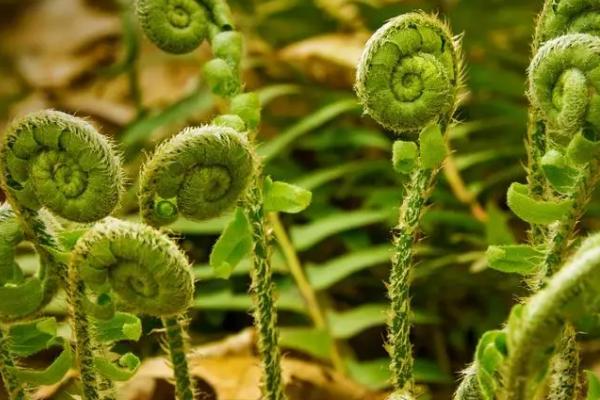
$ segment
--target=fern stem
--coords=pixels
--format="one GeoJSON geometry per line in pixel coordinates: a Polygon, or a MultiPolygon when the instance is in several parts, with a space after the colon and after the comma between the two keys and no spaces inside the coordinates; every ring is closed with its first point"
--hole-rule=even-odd
{"type": "MultiPolygon", "coordinates": [[[[528,126],[527,154],[528,158],[527,179],[530,195],[534,198],[541,198],[547,190],[547,182],[541,167],[541,160],[546,150],[546,133],[544,123],[538,119],[534,112],[530,112],[530,121],[528,126]]],[[[529,242],[533,244],[540,244],[544,242],[546,235],[546,227],[539,225],[531,225],[529,233],[529,242]]]]}
{"type": "Polygon", "coordinates": [[[97,400],[101,398],[99,384],[94,363],[94,357],[97,347],[90,331],[91,323],[85,310],[85,284],[75,269],[69,270],[69,285],[67,285],[68,299],[71,310],[71,322],[76,342],[77,359],[79,366],[82,385],[82,394],[84,400],[97,400]]]}
{"type": "Polygon", "coordinates": [[[578,389],[579,367],[580,362],[579,351],[576,340],[576,332],[572,325],[567,323],[562,333],[558,346],[557,352],[551,361],[551,368],[548,395],[547,400],[570,400],[574,399],[578,389]]]}
{"type": "Polygon", "coordinates": [[[181,321],[181,316],[170,317],[162,318],[163,324],[166,330],[167,340],[172,365],[175,377],[176,389],[176,396],[178,400],[194,400],[194,388],[192,380],[190,376],[186,355],[185,336],[181,321]]]}
{"type": "Polygon", "coordinates": [[[463,375],[460,384],[453,397],[453,400],[484,400],[477,377],[477,371],[479,367],[475,362],[467,368],[463,373],[463,375]]]}
{"type": "Polygon", "coordinates": [[[598,166],[593,163],[581,173],[577,181],[573,192],[569,194],[569,199],[573,200],[573,206],[568,214],[556,226],[549,228],[551,230],[546,252],[545,258],[542,264],[542,271],[546,276],[550,276],[557,272],[565,258],[565,254],[568,249],[569,244],[578,223],[586,209],[590,199],[592,190],[593,190],[598,180],[597,174],[598,166]]]}
{"type": "Polygon", "coordinates": [[[254,243],[252,281],[251,291],[255,302],[253,313],[258,333],[258,347],[262,362],[263,374],[263,400],[285,400],[285,396],[282,382],[281,365],[281,354],[278,346],[277,315],[273,292],[272,270],[270,260],[269,242],[263,206],[262,191],[260,184],[260,174],[257,174],[251,187],[247,204],[247,214],[252,227],[252,234],[254,243]]]}
{"type": "Polygon", "coordinates": [[[585,306],[588,298],[597,292],[599,286],[593,277],[597,275],[600,265],[600,257],[599,236],[597,235],[588,239],[564,266],[549,281],[547,286],[530,298],[519,314],[511,316],[508,323],[508,356],[503,379],[503,390],[506,395],[503,399],[510,400],[519,400],[530,399],[538,388],[536,377],[549,361],[550,355],[547,350],[551,348],[565,322],[576,320],[587,312],[585,306]]]}
{"type": "Polygon", "coordinates": [[[23,385],[19,381],[10,368],[15,367],[15,363],[11,354],[8,344],[8,337],[6,337],[2,329],[0,329],[0,374],[7,392],[10,400],[23,400],[27,399],[23,385]]]}
{"type": "Polygon", "coordinates": [[[399,391],[407,391],[413,394],[414,388],[412,349],[409,336],[410,332],[409,317],[410,313],[409,280],[411,270],[413,266],[413,245],[416,240],[419,230],[419,221],[422,211],[429,196],[436,173],[431,170],[417,169],[411,176],[405,190],[405,196],[400,209],[399,223],[394,230],[392,266],[388,288],[388,293],[391,303],[387,338],[391,360],[390,369],[394,388],[399,391]]]}

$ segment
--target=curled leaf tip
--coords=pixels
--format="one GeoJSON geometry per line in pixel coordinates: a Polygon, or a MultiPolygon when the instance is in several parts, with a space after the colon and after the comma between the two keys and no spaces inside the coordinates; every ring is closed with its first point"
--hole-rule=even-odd
{"type": "Polygon", "coordinates": [[[227,210],[233,208],[247,189],[255,170],[255,157],[247,138],[242,134],[228,127],[211,125],[198,128],[187,128],[171,139],[158,147],[154,154],[143,169],[140,181],[140,205],[144,219],[153,225],[163,225],[174,221],[179,214],[194,220],[203,220],[219,216],[227,210]]]}
{"type": "Polygon", "coordinates": [[[375,32],[366,45],[358,66],[355,88],[358,96],[367,113],[384,127],[398,133],[418,130],[433,122],[450,119],[457,102],[457,94],[461,78],[459,49],[447,26],[436,18],[423,13],[409,13],[394,18],[375,32]]]}
{"type": "Polygon", "coordinates": [[[600,68],[600,38],[588,34],[572,33],[550,40],[543,45],[532,60],[529,70],[529,94],[535,107],[543,114],[544,118],[554,130],[563,131],[570,135],[574,135],[578,131],[591,128],[595,131],[600,130],[600,98],[598,94],[600,87],[600,82],[596,77],[600,68]]]}
{"type": "Polygon", "coordinates": [[[93,288],[106,289],[107,283],[125,307],[132,311],[155,316],[170,316],[184,311],[191,303],[194,289],[190,266],[185,256],[167,236],[146,225],[121,221],[113,218],[108,218],[98,223],[79,239],[72,253],[70,273],[77,274],[81,271],[83,279],[93,288]]]}
{"type": "Polygon", "coordinates": [[[3,186],[20,204],[27,208],[36,210],[44,206],[57,215],[70,220],[80,222],[90,222],[98,220],[110,214],[118,203],[122,189],[122,173],[120,160],[108,139],[99,133],[93,126],[82,119],[55,110],[45,110],[27,115],[13,122],[9,127],[3,140],[0,152],[3,186]]]}

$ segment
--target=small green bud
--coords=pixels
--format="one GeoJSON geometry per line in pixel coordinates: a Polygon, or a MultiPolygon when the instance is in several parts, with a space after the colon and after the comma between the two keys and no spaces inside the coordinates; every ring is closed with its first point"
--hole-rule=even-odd
{"type": "Polygon", "coordinates": [[[260,123],[261,115],[261,108],[260,99],[257,93],[251,92],[241,94],[233,98],[231,102],[231,112],[238,115],[246,124],[249,129],[253,130],[257,128],[260,123]]]}
{"type": "Polygon", "coordinates": [[[237,72],[224,60],[220,58],[215,58],[204,65],[203,70],[203,76],[212,92],[223,97],[231,97],[240,92],[241,88],[240,80],[237,72]]]}
{"type": "Polygon", "coordinates": [[[224,59],[233,66],[237,66],[240,64],[243,53],[243,39],[241,33],[234,31],[219,32],[212,40],[212,47],[215,57],[224,59]]]}
{"type": "Polygon", "coordinates": [[[417,165],[418,157],[418,149],[416,143],[412,142],[402,141],[396,141],[393,145],[393,154],[392,156],[393,166],[396,171],[403,174],[408,174],[412,172],[417,165]]]}
{"type": "Polygon", "coordinates": [[[424,128],[421,132],[419,137],[420,147],[420,156],[421,166],[426,169],[436,169],[441,166],[446,156],[446,145],[440,128],[438,124],[433,124],[424,128]]]}

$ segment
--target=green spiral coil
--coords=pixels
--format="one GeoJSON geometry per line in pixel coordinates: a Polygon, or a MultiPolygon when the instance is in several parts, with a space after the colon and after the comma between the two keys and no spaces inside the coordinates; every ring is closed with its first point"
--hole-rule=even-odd
{"type": "Polygon", "coordinates": [[[170,53],[179,54],[191,52],[217,32],[222,31],[230,31],[234,28],[228,4],[223,0],[137,0],[138,16],[142,27],[149,39],[161,49],[170,53]]]}
{"type": "Polygon", "coordinates": [[[187,309],[191,303],[194,289],[191,268],[185,256],[177,246],[165,235],[146,225],[121,221],[113,218],[108,218],[95,225],[79,239],[72,253],[69,272],[71,282],[77,281],[79,274],[85,283],[97,292],[111,291],[117,295],[124,308],[132,312],[155,316],[168,316],[175,315],[187,309]]]}
{"type": "Polygon", "coordinates": [[[235,205],[247,188],[254,174],[255,168],[255,157],[246,136],[230,128],[219,126],[205,126],[197,128],[187,128],[169,140],[160,145],[143,169],[140,180],[140,207],[143,219],[152,225],[158,226],[173,222],[180,214],[190,219],[203,220],[218,216],[235,205]]]}
{"type": "Polygon", "coordinates": [[[37,210],[44,206],[57,215],[72,221],[81,222],[90,222],[98,220],[109,214],[118,204],[122,186],[121,164],[110,142],[91,125],[82,119],[57,111],[45,110],[30,114],[13,122],[8,128],[0,149],[0,160],[4,187],[19,205],[31,210],[37,210]]]}
{"type": "Polygon", "coordinates": [[[538,22],[537,34],[535,40],[534,46],[537,48],[539,44],[562,35],[570,33],[588,33],[596,36],[600,35],[600,3],[596,0],[552,0],[546,2],[538,22]]]}
{"type": "Polygon", "coordinates": [[[448,27],[435,18],[422,13],[410,13],[395,17],[375,32],[368,42],[358,65],[355,89],[358,97],[367,113],[381,125],[395,132],[415,131],[433,122],[448,121],[456,106],[458,89],[461,81],[461,67],[459,49],[448,27]]]}
{"type": "Polygon", "coordinates": [[[540,48],[532,61],[529,71],[529,93],[533,104],[540,112],[551,129],[571,134],[582,129],[591,129],[597,132],[600,126],[600,78],[600,38],[587,34],[574,33],[562,36],[547,42],[540,48]]]}

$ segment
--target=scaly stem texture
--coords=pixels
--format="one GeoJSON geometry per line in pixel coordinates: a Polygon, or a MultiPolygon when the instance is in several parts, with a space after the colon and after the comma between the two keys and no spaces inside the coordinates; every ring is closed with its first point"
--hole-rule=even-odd
{"type": "Polygon", "coordinates": [[[190,376],[186,355],[185,337],[185,333],[179,316],[162,318],[163,324],[166,330],[167,341],[169,349],[170,357],[175,376],[176,390],[176,395],[178,400],[194,400],[194,390],[193,383],[190,376]]]}
{"type": "Polygon", "coordinates": [[[10,400],[24,400],[27,398],[23,386],[9,369],[16,366],[9,349],[8,343],[8,339],[4,334],[3,330],[0,327],[0,372],[2,379],[10,400]]]}
{"type": "Polygon", "coordinates": [[[93,336],[90,331],[92,325],[88,316],[85,310],[85,285],[79,274],[79,270],[71,269],[69,276],[69,285],[67,286],[68,298],[71,310],[71,322],[73,329],[75,340],[77,344],[76,348],[82,385],[82,394],[84,400],[100,400],[98,378],[95,369],[94,362],[95,350],[97,350],[97,346],[94,342],[93,336]]]}
{"type": "Polygon", "coordinates": [[[580,365],[579,352],[576,340],[576,331],[569,323],[562,331],[560,342],[558,344],[559,353],[555,355],[551,361],[551,367],[548,396],[547,400],[570,400],[574,399],[578,389],[579,365],[580,365]]]}
{"type": "Polygon", "coordinates": [[[412,393],[414,384],[412,375],[413,365],[412,349],[409,336],[410,332],[409,314],[410,316],[409,278],[413,263],[413,247],[419,231],[419,220],[422,212],[431,190],[435,174],[432,170],[417,169],[411,176],[405,191],[405,196],[400,209],[400,215],[398,224],[394,231],[393,242],[394,250],[388,292],[391,303],[391,307],[388,326],[388,343],[391,360],[390,368],[392,375],[392,382],[395,390],[407,390],[412,393]]]}
{"type": "Polygon", "coordinates": [[[557,225],[550,228],[550,236],[545,258],[542,265],[542,269],[546,276],[551,276],[559,269],[565,258],[565,254],[578,222],[581,218],[587,207],[591,196],[591,192],[595,187],[598,180],[597,172],[597,167],[595,164],[589,166],[583,171],[577,181],[574,189],[569,195],[569,199],[573,200],[573,206],[568,214],[557,225]]]}
{"type": "Polygon", "coordinates": [[[480,366],[473,364],[464,371],[460,384],[453,397],[453,400],[484,400],[481,391],[478,381],[477,376],[477,370],[480,366]]]}
{"type": "MultiPolygon", "coordinates": [[[[541,160],[546,150],[546,134],[544,125],[534,113],[530,111],[530,120],[528,128],[528,141],[527,146],[528,158],[527,179],[530,195],[534,198],[539,199],[543,197],[547,189],[547,182],[541,167],[541,160]]],[[[531,225],[529,233],[529,242],[533,244],[540,244],[544,242],[546,234],[546,230],[544,226],[538,225],[531,225]]]]}
{"type": "Polygon", "coordinates": [[[274,301],[273,291],[272,270],[270,260],[270,249],[263,206],[262,191],[260,185],[260,174],[257,174],[254,182],[250,189],[249,197],[246,203],[248,217],[251,224],[254,245],[253,258],[252,284],[251,291],[255,302],[253,311],[255,323],[258,331],[258,346],[262,361],[263,375],[263,400],[284,400],[285,396],[282,382],[281,365],[281,354],[278,346],[277,313],[274,301]]]}
{"type": "MultiPolygon", "coordinates": [[[[503,389],[506,400],[530,400],[538,388],[539,373],[549,361],[553,344],[566,321],[573,321],[589,312],[593,312],[594,305],[597,304],[597,295],[600,282],[598,278],[598,270],[600,266],[600,258],[599,235],[588,238],[565,266],[552,277],[547,286],[532,297],[523,308],[513,312],[507,326],[508,350],[508,358],[504,368],[503,389]]],[[[574,360],[565,360],[566,363],[574,360]]],[[[569,370],[562,367],[563,371],[569,370]]]]}

